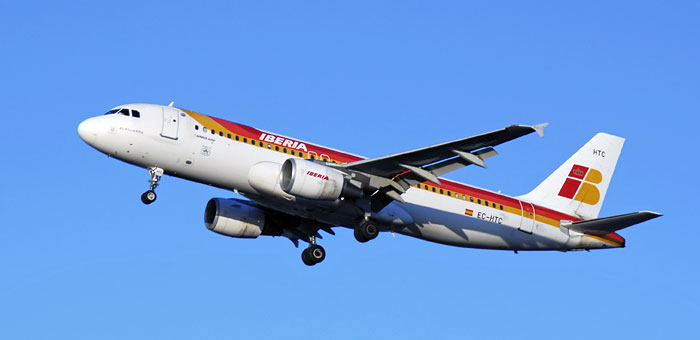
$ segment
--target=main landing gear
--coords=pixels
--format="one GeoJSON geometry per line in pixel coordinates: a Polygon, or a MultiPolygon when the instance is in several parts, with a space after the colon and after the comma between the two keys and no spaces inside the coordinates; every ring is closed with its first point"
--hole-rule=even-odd
{"type": "Polygon", "coordinates": [[[364,222],[354,228],[354,235],[357,241],[364,243],[369,241],[377,237],[379,232],[378,226],[373,222],[369,220],[365,220],[364,222]]]}
{"type": "Polygon", "coordinates": [[[155,192],[156,187],[160,184],[157,183],[161,180],[162,175],[164,174],[164,170],[162,168],[152,167],[148,169],[151,179],[149,180],[150,186],[150,190],[144,192],[141,196],[141,201],[147,205],[152,203],[156,200],[157,196],[155,192]]]}
{"type": "Polygon", "coordinates": [[[310,243],[309,247],[305,249],[302,253],[302,260],[306,265],[311,266],[321,262],[325,259],[326,253],[323,247],[316,244],[316,240],[315,236],[310,236],[310,243]]]}

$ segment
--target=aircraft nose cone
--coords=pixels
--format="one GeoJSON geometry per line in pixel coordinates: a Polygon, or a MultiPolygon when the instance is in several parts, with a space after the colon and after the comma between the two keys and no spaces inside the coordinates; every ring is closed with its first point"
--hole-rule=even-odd
{"type": "Polygon", "coordinates": [[[81,139],[85,141],[88,145],[93,145],[94,142],[97,136],[97,130],[94,121],[91,119],[87,119],[79,124],[78,129],[78,133],[81,139]]]}

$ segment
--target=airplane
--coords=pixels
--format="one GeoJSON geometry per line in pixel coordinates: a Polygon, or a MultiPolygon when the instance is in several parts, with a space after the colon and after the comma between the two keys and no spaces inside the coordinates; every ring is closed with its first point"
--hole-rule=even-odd
{"type": "Polygon", "coordinates": [[[513,125],[498,130],[387,156],[369,159],[294,138],[176,107],[167,105],[131,104],[114,107],[105,114],[84,120],[78,127],[78,134],[87,144],[110,157],[149,170],[150,188],[141,195],[142,202],[149,205],[157,199],[156,191],[164,174],[232,191],[246,198],[211,198],[205,206],[204,223],[210,231],[236,238],[256,238],[262,235],[287,237],[298,249],[300,240],[308,244],[301,256],[304,264],[312,266],[325,260],[326,250],[317,243],[322,237],[320,230],[335,236],[334,227],[352,228],[356,240],[364,243],[376,238],[380,232],[397,233],[451,246],[514,251],[537,250],[569,251],[625,247],[625,240],[616,231],[661,216],[657,212],[643,211],[602,218],[598,216],[625,139],[605,133],[598,133],[532,191],[522,196],[514,197],[445,179],[440,176],[470,165],[486,167],[485,160],[498,155],[493,147],[534,132],[542,136],[545,125],[513,125]]]}

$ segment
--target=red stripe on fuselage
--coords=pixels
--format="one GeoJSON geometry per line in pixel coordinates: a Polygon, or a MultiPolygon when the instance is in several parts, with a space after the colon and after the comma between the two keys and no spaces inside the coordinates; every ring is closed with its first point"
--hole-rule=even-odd
{"type": "Polygon", "coordinates": [[[353,161],[363,160],[364,158],[313,144],[273,133],[265,132],[245,125],[234,123],[221,119],[213,117],[209,117],[227,129],[231,130],[231,132],[248,138],[260,140],[260,136],[264,133],[282,137],[302,143],[306,144],[307,151],[305,152],[315,154],[319,157],[326,155],[332,160],[340,163],[355,162],[353,161]]]}

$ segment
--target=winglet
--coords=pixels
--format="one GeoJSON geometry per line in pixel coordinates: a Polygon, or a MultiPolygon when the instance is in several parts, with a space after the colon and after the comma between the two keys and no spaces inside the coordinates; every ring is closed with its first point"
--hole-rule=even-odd
{"type": "Polygon", "coordinates": [[[548,123],[543,123],[541,124],[540,124],[532,126],[532,127],[537,133],[540,137],[543,137],[544,135],[544,128],[550,124],[548,123]]]}
{"type": "Polygon", "coordinates": [[[173,107],[174,103],[174,101],[171,101],[169,105],[167,106],[172,107],[173,107]]]}

